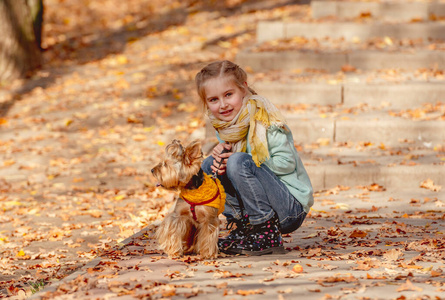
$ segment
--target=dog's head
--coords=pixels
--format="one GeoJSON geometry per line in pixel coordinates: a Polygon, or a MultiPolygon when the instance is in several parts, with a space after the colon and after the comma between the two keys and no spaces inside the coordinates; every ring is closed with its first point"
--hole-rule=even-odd
{"type": "Polygon", "coordinates": [[[159,185],[167,189],[176,189],[185,187],[192,178],[195,175],[199,172],[203,158],[201,147],[201,143],[198,141],[194,141],[184,148],[178,140],[173,140],[172,143],[167,146],[165,150],[165,154],[163,160],[152,169],[152,173],[157,180],[159,185]]]}

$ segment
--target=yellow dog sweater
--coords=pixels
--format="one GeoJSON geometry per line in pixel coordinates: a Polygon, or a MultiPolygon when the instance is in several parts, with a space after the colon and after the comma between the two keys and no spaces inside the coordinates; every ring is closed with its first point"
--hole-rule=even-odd
{"type": "Polygon", "coordinates": [[[222,213],[224,210],[226,195],[223,187],[219,179],[213,179],[208,175],[204,172],[204,182],[199,188],[191,190],[185,189],[181,190],[180,197],[189,204],[191,205],[191,210],[194,218],[196,221],[196,217],[194,209],[195,205],[206,205],[212,207],[218,208],[218,214],[222,213]]]}

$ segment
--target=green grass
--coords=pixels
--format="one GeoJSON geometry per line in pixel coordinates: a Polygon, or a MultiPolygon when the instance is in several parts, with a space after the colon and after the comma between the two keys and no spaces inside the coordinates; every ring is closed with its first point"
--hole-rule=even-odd
{"type": "Polygon", "coordinates": [[[29,284],[31,288],[31,293],[34,294],[38,292],[43,289],[45,288],[46,282],[43,280],[39,280],[41,281],[34,282],[29,284]]]}

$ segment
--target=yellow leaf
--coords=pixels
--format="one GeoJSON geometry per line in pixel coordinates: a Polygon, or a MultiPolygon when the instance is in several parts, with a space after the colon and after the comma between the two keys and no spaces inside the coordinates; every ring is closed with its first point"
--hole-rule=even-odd
{"type": "Polygon", "coordinates": [[[393,45],[393,42],[391,38],[387,36],[384,37],[384,41],[387,45],[391,45],[389,46],[393,45]]]}
{"type": "Polygon", "coordinates": [[[126,56],[124,55],[118,55],[116,58],[116,60],[119,64],[124,65],[122,64],[127,64],[128,62],[128,60],[126,56]]]}
{"type": "Polygon", "coordinates": [[[157,144],[160,146],[164,146],[165,144],[165,142],[161,141],[157,141],[157,144]]]}
{"type": "Polygon", "coordinates": [[[316,233],[312,233],[307,236],[302,238],[303,239],[308,239],[313,238],[318,236],[318,234],[316,233]]]}
{"type": "Polygon", "coordinates": [[[24,257],[25,255],[25,253],[23,249],[22,249],[15,255],[18,257],[24,257]]]}
{"type": "Polygon", "coordinates": [[[35,208],[29,211],[28,212],[29,215],[37,215],[37,213],[41,210],[39,208],[35,208]]]}
{"type": "Polygon", "coordinates": [[[350,208],[348,204],[344,203],[339,203],[334,207],[337,209],[345,210],[349,210],[350,208]]]}
{"type": "Polygon", "coordinates": [[[195,120],[189,123],[189,125],[190,127],[195,128],[199,126],[199,122],[196,120],[195,120]]]}
{"type": "Polygon", "coordinates": [[[68,119],[66,120],[65,121],[65,126],[68,126],[73,123],[73,120],[72,119],[68,119]]]}
{"type": "Polygon", "coordinates": [[[24,205],[21,202],[13,200],[14,201],[10,201],[4,202],[5,207],[6,206],[19,206],[24,205]]]}
{"type": "Polygon", "coordinates": [[[218,44],[219,47],[220,45],[220,47],[228,49],[232,47],[232,44],[230,42],[224,41],[220,41],[216,44],[218,44]]]}
{"type": "Polygon", "coordinates": [[[426,267],[421,270],[425,272],[430,272],[433,268],[433,266],[429,266],[431,267],[426,267]]]}
{"type": "Polygon", "coordinates": [[[317,141],[317,143],[321,146],[326,146],[330,144],[330,139],[328,138],[319,138],[317,141]]]}
{"type": "Polygon", "coordinates": [[[327,114],[323,113],[324,114],[320,114],[320,117],[323,118],[327,118],[327,114]]]}
{"type": "Polygon", "coordinates": [[[357,44],[361,42],[361,39],[358,37],[356,36],[352,38],[352,42],[357,44]]]}
{"type": "Polygon", "coordinates": [[[8,123],[8,120],[4,118],[0,118],[0,125],[3,125],[8,123]]]}
{"type": "Polygon", "coordinates": [[[179,27],[177,31],[179,31],[177,32],[183,35],[189,35],[190,33],[187,27],[183,26],[182,26],[180,27],[179,27]]]}
{"type": "Polygon", "coordinates": [[[120,201],[124,199],[125,197],[125,195],[118,195],[114,198],[116,201],[120,201]]]}

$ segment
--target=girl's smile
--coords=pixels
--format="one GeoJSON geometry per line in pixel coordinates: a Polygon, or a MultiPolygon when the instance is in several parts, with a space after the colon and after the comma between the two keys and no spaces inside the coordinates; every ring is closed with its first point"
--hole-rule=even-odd
{"type": "Polygon", "coordinates": [[[247,83],[246,83],[246,89],[242,89],[237,85],[235,84],[235,80],[230,76],[225,76],[223,77],[219,76],[219,77],[208,79],[205,83],[206,104],[212,114],[218,119],[222,121],[231,122],[241,109],[243,104],[243,99],[246,95],[247,83]]]}

